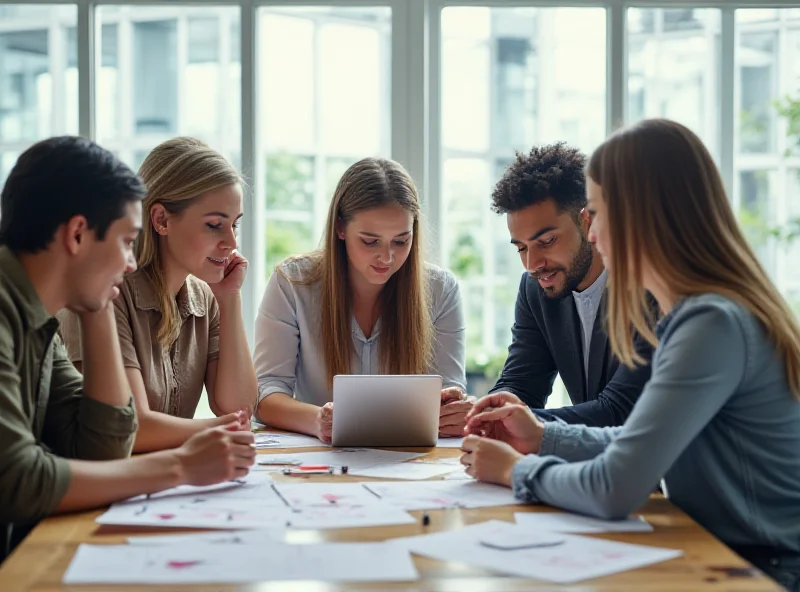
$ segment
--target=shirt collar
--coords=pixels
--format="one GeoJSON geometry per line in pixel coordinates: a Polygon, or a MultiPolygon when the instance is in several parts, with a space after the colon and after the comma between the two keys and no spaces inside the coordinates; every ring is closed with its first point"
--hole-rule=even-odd
{"type": "Polygon", "coordinates": [[[40,329],[49,321],[54,318],[48,312],[41,301],[26,272],[16,255],[6,246],[1,246],[0,251],[0,270],[7,277],[11,287],[16,292],[15,299],[21,306],[25,320],[31,329],[36,330],[40,329]]]}
{"type": "Polygon", "coordinates": [[[604,269],[595,281],[587,288],[580,292],[573,291],[574,299],[586,301],[593,300],[601,293],[607,282],[607,270],[604,269]]]}
{"type": "MultiPolygon", "coordinates": [[[[144,270],[139,270],[126,277],[126,281],[131,287],[134,305],[140,310],[153,310],[161,312],[161,303],[153,283],[149,275],[144,270]]],[[[207,312],[201,281],[190,274],[176,296],[176,300],[180,314],[184,317],[190,316],[203,317],[207,312]]]]}

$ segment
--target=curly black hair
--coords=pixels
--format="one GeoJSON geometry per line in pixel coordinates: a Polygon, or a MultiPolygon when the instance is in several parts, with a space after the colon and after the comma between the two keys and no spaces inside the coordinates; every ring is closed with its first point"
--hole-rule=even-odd
{"type": "Polygon", "coordinates": [[[552,198],[557,204],[559,211],[579,212],[586,205],[585,184],[585,176],[586,156],[577,149],[568,146],[563,142],[553,144],[533,147],[527,155],[517,152],[515,161],[508,167],[494,189],[492,195],[492,210],[500,215],[515,212],[552,198]]]}

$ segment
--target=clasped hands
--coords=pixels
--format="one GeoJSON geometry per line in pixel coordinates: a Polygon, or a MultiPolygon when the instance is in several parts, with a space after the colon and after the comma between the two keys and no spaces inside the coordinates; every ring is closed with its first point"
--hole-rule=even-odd
{"type": "Polygon", "coordinates": [[[460,460],[465,467],[466,473],[478,480],[511,487],[511,476],[514,465],[525,455],[539,452],[544,431],[544,425],[519,398],[509,392],[500,392],[485,397],[477,401],[467,416],[464,432],[466,436],[462,448],[463,454],[460,460]]]}

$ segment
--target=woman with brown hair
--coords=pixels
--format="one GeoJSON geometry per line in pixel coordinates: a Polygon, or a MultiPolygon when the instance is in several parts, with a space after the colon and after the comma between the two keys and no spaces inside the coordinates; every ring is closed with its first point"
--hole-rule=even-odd
{"type": "MultiPolygon", "coordinates": [[[[256,399],[257,384],[244,329],[240,291],[247,269],[247,260],[237,252],[236,230],[242,213],[242,177],[224,157],[199,140],[182,136],[160,144],[147,156],[138,172],[148,190],[143,205],[143,230],[134,247],[139,269],[125,278],[120,295],[114,302],[123,360],[136,405],[139,423],[134,450],[139,452],[176,447],[206,427],[224,425],[236,429],[250,430],[250,415],[256,399]],[[204,386],[216,419],[193,419],[204,386]]],[[[82,357],[80,332],[74,314],[62,314],[62,334],[71,360],[80,369],[82,357]]]]}
{"type": "Polygon", "coordinates": [[[341,177],[330,205],[322,247],[313,253],[289,258],[278,266],[268,283],[256,322],[255,364],[259,385],[259,401],[255,417],[270,426],[313,435],[330,443],[333,411],[332,382],[336,374],[440,374],[443,378],[443,404],[440,419],[440,435],[462,436],[465,416],[473,403],[464,398],[465,330],[461,299],[457,282],[451,273],[423,262],[419,197],[411,177],[399,164],[386,159],[366,158],[352,165],[341,177]]]}
{"type": "Polygon", "coordinates": [[[712,157],[695,134],[677,122],[649,119],[615,134],[594,152],[587,169],[587,193],[592,224],[590,234],[609,271],[608,332],[614,353],[629,366],[640,363],[632,346],[634,330],[655,346],[651,378],[622,428],[594,428],[551,422],[543,425],[526,408],[497,396],[480,401],[469,420],[462,461],[475,478],[512,486],[518,498],[606,518],[623,518],[642,505],[662,478],[669,499],[736,551],[791,590],[800,588],[800,326],[755,256],[738,225],[712,157]],[[657,323],[647,311],[646,291],[656,298],[664,315],[657,323]]]}

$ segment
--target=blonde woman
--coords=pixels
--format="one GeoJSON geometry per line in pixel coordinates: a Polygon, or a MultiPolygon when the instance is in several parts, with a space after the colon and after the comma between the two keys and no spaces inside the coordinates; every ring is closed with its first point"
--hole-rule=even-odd
{"type": "Polygon", "coordinates": [[[255,365],[259,383],[259,402],[255,417],[272,426],[316,436],[324,442],[330,442],[333,413],[332,382],[336,374],[441,374],[444,380],[439,434],[446,436],[461,436],[471,401],[464,397],[465,329],[459,287],[452,274],[423,262],[419,200],[413,181],[400,165],[390,160],[367,158],[351,165],[339,182],[330,205],[323,246],[311,254],[291,258],[279,265],[269,281],[256,322],[255,365]]]}
{"type": "MultiPolygon", "coordinates": [[[[139,421],[134,451],[141,452],[175,447],[206,427],[236,423],[240,429],[249,429],[249,417],[256,400],[257,384],[244,329],[240,292],[247,268],[247,260],[237,252],[236,232],[242,213],[242,178],[226,159],[199,140],[184,137],[169,140],[154,148],[138,171],[148,190],[143,206],[143,230],[134,248],[139,270],[127,276],[115,304],[117,326],[125,369],[135,400],[139,421]],[[216,419],[192,419],[204,387],[216,419]]],[[[73,315],[62,316],[62,333],[70,357],[80,370],[82,358],[80,331],[73,315]]]]}
{"type": "Polygon", "coordinates": [[[725,543],[792,591],[800,587],[800,326],[750,249],[737,223],[714,162],[697,136],[683,126],[666,120],[648,120],[617,133],[599,147],[590,160],[587,172],[588,207],[593,218],[590,234],[609,271],[609,337],[615,354],[629,367],[641,362],[632,345],[635,330],[657,347],[652,360],[652,376],[623,428],[593,428],[554,422],[543,424],[510,396],[491,396],[479,402],[469,422],[462,461],[477,479],[512,486],[518,498],[606,518],[621,518],[640,507],[663,477],[669,498],[725,543]],[[665,315],[655,326],[647,311],[645,291],[653,293],[665,315]]]}

